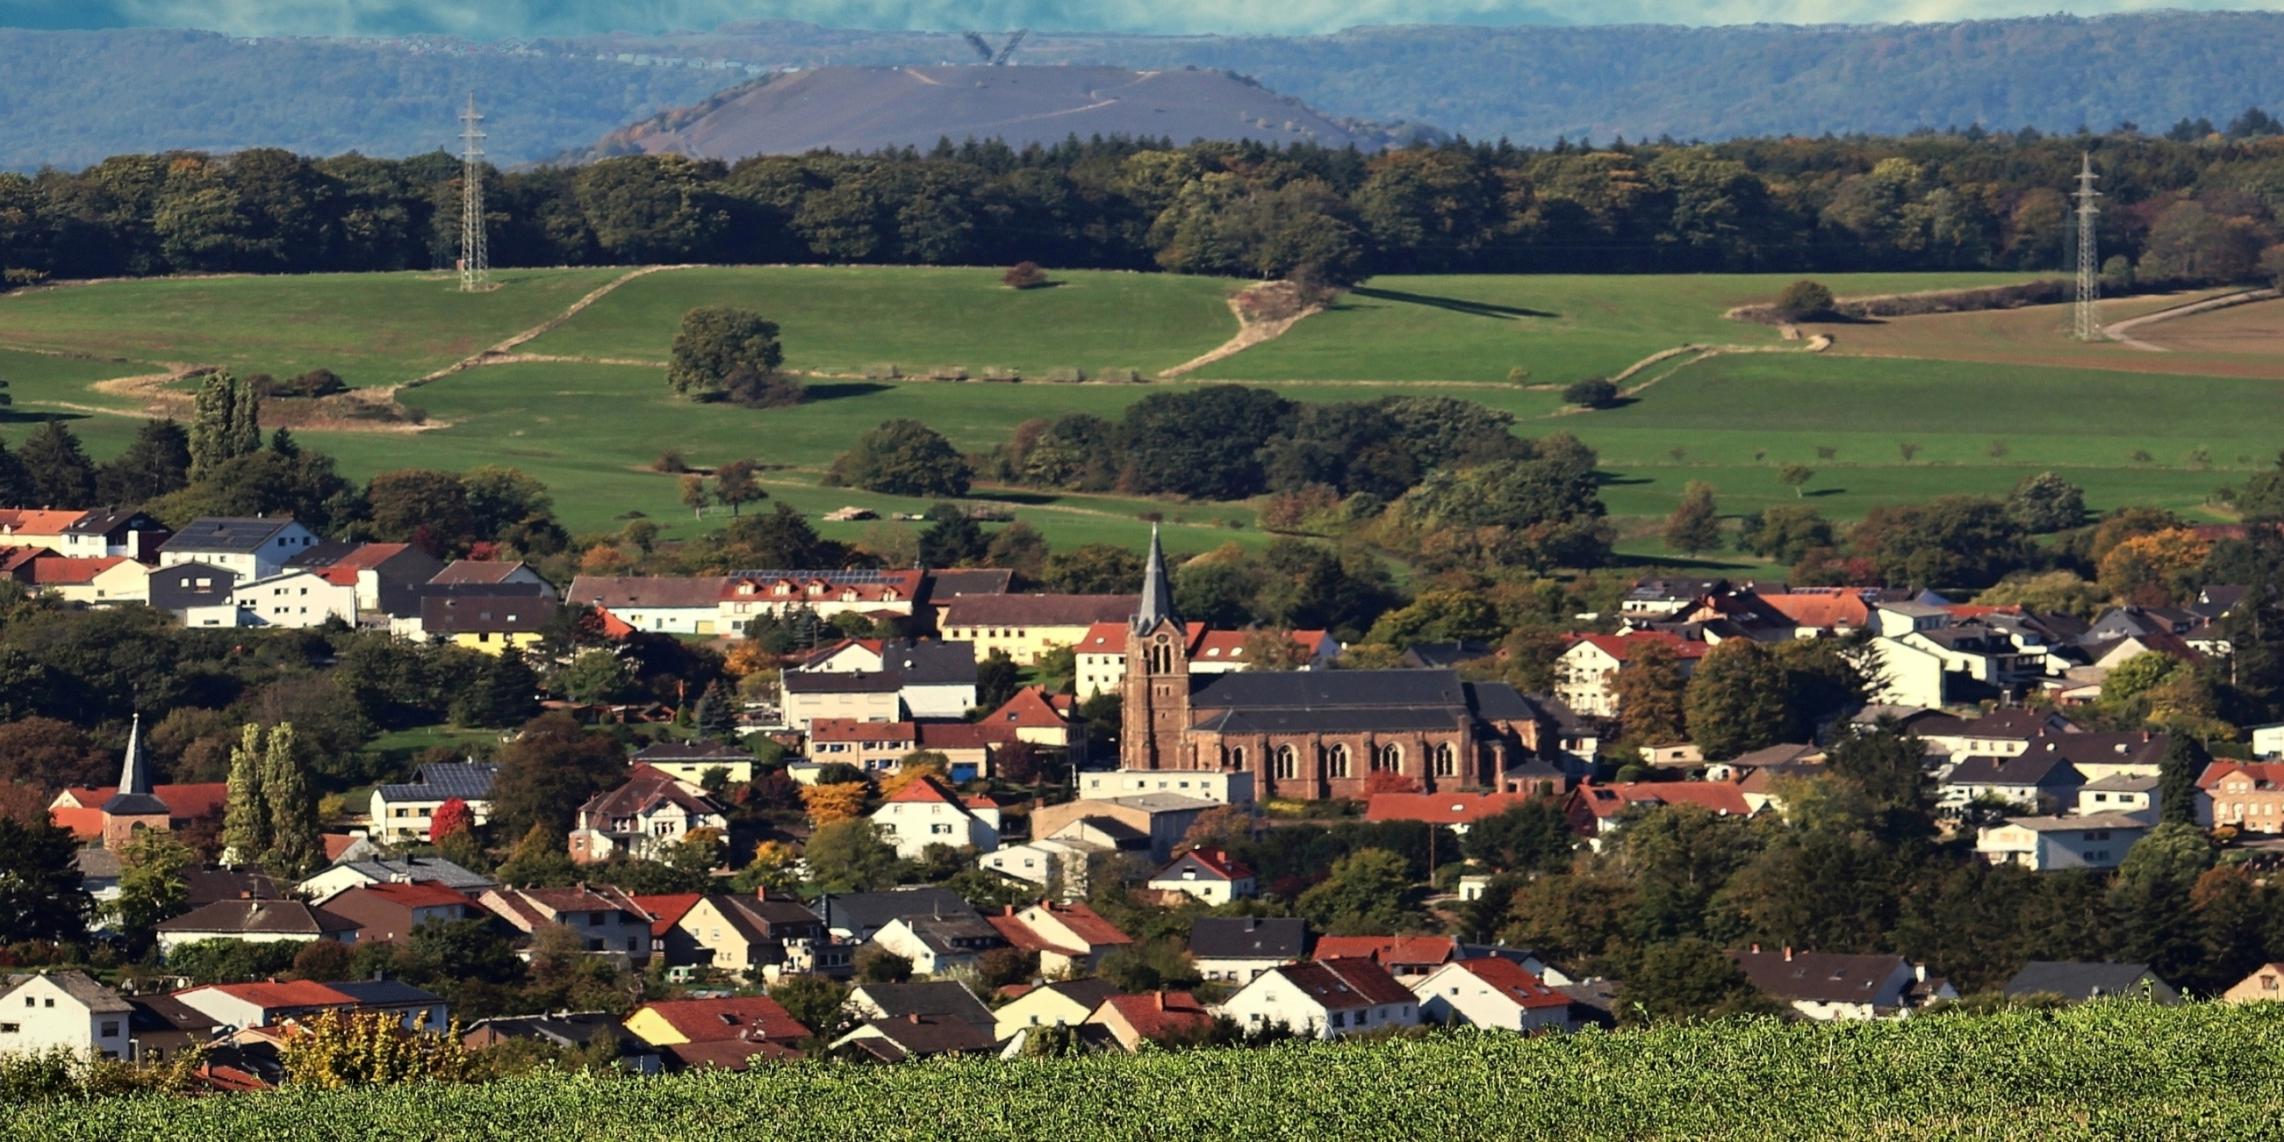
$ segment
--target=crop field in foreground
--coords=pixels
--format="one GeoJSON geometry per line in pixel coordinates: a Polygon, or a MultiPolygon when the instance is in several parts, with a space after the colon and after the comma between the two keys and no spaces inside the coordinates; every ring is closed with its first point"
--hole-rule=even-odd
{"type": "Polygon", "coordinates": [[[385,1088],[331,1093],[292,1091],[182,1101],[145,1097],[0,1108],[0,1136],[25,1139],[424,1138],[766,1137],[802,1140],[1328,1138],[1476,1140],[1531,1138],[2242,1138],[2271,1136],[2284,1109],[2284,1005],[2156,1007],[2110,1001],[2060,1011],[1918,1018],[1866,1024],[1735,1022],[1539,1038],[1473,1032],[1404,1041],[1008,1062],[979,1060],[882,1067],[801,1064],[649,1080],[543,1076],[485,1086],[385,1088]]]}
{"type": "MultiPolygon", "coordinates": [[[[668,447],[700,465],[756,458],[772,495],[814,515],[845,505],[916,512],[923,502],[819,487],[821,471],[864,430],[890,417],[918,417],[967,450],[989,449],[1023,420],[1080,411],[1113,418],[1136,399],[1183,384],[1268,384],[1298,401],[1363,400],[1394,393],[1459,397],[1514,413],[1519,433],[1576,432],[1603,455],[1606,503],[1629,537],[1651,530],[1692,479],[1714,484],[1722,511],[1736,515],[1795,498],[1776,476],[1790,462],[1818,470],[1801,497],[1842,521],[1877,506],[1952,493],[2003,495],[2022,476],[2049,469],[2084,486],[2095,509],[2140,502],[2207,516],[2209,494],[2272,459],[2284,420],[2284,354],[2263,351],[2284,302],[2263,303],[2141,327],[2136,336],[2173,351],[2066,341],[2062,306],[1812,326],[1836,339],[1822,354],[1721,315],[1728,307],[1766,300],[1796,275],[1417,277],[1376,278],[1327,311],[1179,380],[1130,385],[1041,383],[1058,370],[1165,369],[1221,345],[1236,329],[1223,280],[1129,273],[1065,273],[1051,290],[1012,292],[988,268],[691,267],[625,278],[619,269],[503,271],[501,290],[465,297],[437,274],[236,277],[82,284],[0,297],[0,372],[16,401],[0,418],[0,441],[17,444],[39,419],[66,418],[98,459],[126,445],[140,413],[185,410],[131,381],[194,362],[285,375],[322,364],[361,386],[397,386],[517,335],[545,328],[508,358],[401,392],[431,418],[423,431],[299,430],[358,478],[391,468],[514,464],[547,482],[574,530],[605,531],[639,511],[681,535],[699,526],[679,504],[675,481],[646,469],[668,447]],[[810,373],[811,401],[796,409],[760,411],[685,402],[667,392],[659,365],[685,308],[714,303],[753,305],[781,323],[790,367],[810,373]],[[1621,407],[1588,414],[1565,410],[1556,389],[1571,376],[1606,373],[1683,342],[1749,350],[1653,365],[1628,380],[1643,387],[1621,407]],[[907,374],[943,367],[1018,369],[1024,384],[877,380],[890,364],[907,374]],[[615,280],[621,283],[575,314],[571,304],[615,280]]],[[[1178,550],[1263,541],[1252,504],[1178,504],[1027,489],[981,488],[1059,544],[1142,541],[1142,512],[1164,511],[1178,550]]],[[[2026,275],[1826,275],[1843,296],[1986,284],[2026,275]]],[[[2110,320],[2149,312],[2180,298],[2127,298],[2104,303],[2110,320]]],[[[884,524],[825,525],[841,539],[884,524]]],[[[1659,556],[1634,537],[1625,546],[1636,558],[1659,556]]]]}

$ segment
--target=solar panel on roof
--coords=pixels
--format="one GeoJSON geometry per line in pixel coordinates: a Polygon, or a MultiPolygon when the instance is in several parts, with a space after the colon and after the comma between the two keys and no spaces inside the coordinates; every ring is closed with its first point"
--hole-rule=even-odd
{"type": "Polygon", "coordinates": [[[862,584],[888,582],[909,573],[867,569],[840,570],[836,571],[808,570],[765,569],[761,570],[739,570],[731,573],[731,578],[770,579],[819,579],[842,584],[862,584]]]}

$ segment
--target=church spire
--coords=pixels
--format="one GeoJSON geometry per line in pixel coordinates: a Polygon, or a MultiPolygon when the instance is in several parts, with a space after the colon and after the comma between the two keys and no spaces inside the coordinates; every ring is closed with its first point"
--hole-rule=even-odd
{"type": "Polygon", "coordinates": [[[148,767],[139,745],[139,712],[133,720],[124,758],[118,791],[101,806],[104,813],[115,815],[163,814],[169,811],[153,794],[148,767]]]}
{"type": "Polygon", "coordinates": [[[1139,609],[1135,619],[1136,629],[1148,630],[1165,621],[1179,621],[1175,613],[1160,537],[1159,525],[1154,521],[1139,609]]]}

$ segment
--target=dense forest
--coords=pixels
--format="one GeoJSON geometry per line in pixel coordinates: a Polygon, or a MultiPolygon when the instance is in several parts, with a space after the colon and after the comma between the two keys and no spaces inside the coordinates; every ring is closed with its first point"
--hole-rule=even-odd
{"type": "MultiPolygon", "coordinates": [[[[2284,13],[2162,11],[2092,18],[2056,17],[1874,26],[1818,26],[1358,27],[1322,36],[1143,36],[1042,32],[1025,39],[1016,64],[1229,69],[1335,117],[1428,125],[1456,135],[1537,144],[1584,136],[1724,139],[1769,134],[1896,133],[1948,127],[2069,131],[2135,121],[2151,129],[2202,116],[2219,120],[2248,104],[2284,105],[2284,13]]],[[[410,39],[252,39],[159,29],[0,32],[0,170],[83,164],[128,151],[275,146],[306,153],[414,154],[453,140],[459,100],[474,89],[492,116],[493,150],[512,165],[586,147],[615,129],[770,71],[821,66],[898,67],[974,60],[957,34],[846,29],[772,21],[669,36],[615,35],[488,43],[439,36],[410,39]]],[[[402,14],[406,5],[367,6],[366,19],[402,14]]]]}
{"type": "MultiPolygon", "coordinates": [[[[1525,148],[1460,142],[1367,155],[1348,149],[1101,139],[1017,152],[996,144],[940,145],[929,152],[760,158],[729,165],[673,157],[634,157],[499,173],[488,190],[492,258],[500,265],[696,262],[1002,264],[1147,269],[1248,277],[1311,276],[1336,283],[1378,272],[1654,272],[2046,268],[2061,265],[2070,230],[2067,198],[2083,152],[2091,151],[2107,197],[2100,235],[2114,274],[2189,281],[2237,281],[2275,270],[2262,259],[2284,236],[2284,138],[2272,116],[2250,109],[2219,131],[2191,122],[2161,137],[2132,132],[2073,137],[1965,132],[1901,137],[1525,148]]],[[[0,176],[0,268],[7,282],[181,272],[379,270],[449,266],[457,248],[459,162],[441,153],[397,160],[253,150],[222,157],[193,152],[119,156],[80,171],[0,176]]]]}

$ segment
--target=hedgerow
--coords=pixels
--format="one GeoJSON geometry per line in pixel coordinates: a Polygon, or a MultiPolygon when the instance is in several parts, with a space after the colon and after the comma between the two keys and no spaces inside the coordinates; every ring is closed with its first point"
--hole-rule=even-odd
{"type": "Polygon", "coordinates": [[[471,1086],[425,1085],[181,1099],[148,1096],[19,1105],[0,1113],[6,1136],[29,1138],[425,1138],[762,1137],[790,1139],[1427,1138],[2248,1137],[2269,1136],[2284,1110],[2284,1005],[2157,1007],[2114,1001],[2064,1010],[1937,1016],[1873,1024],[1817,1025],[1758,1020],[1543,1038],[1472,1032],[1390,1042],[1025,1061],[966,1060],[887,1067],[797,1065],[643,1080],[558,1075],[471,1086]]]}

